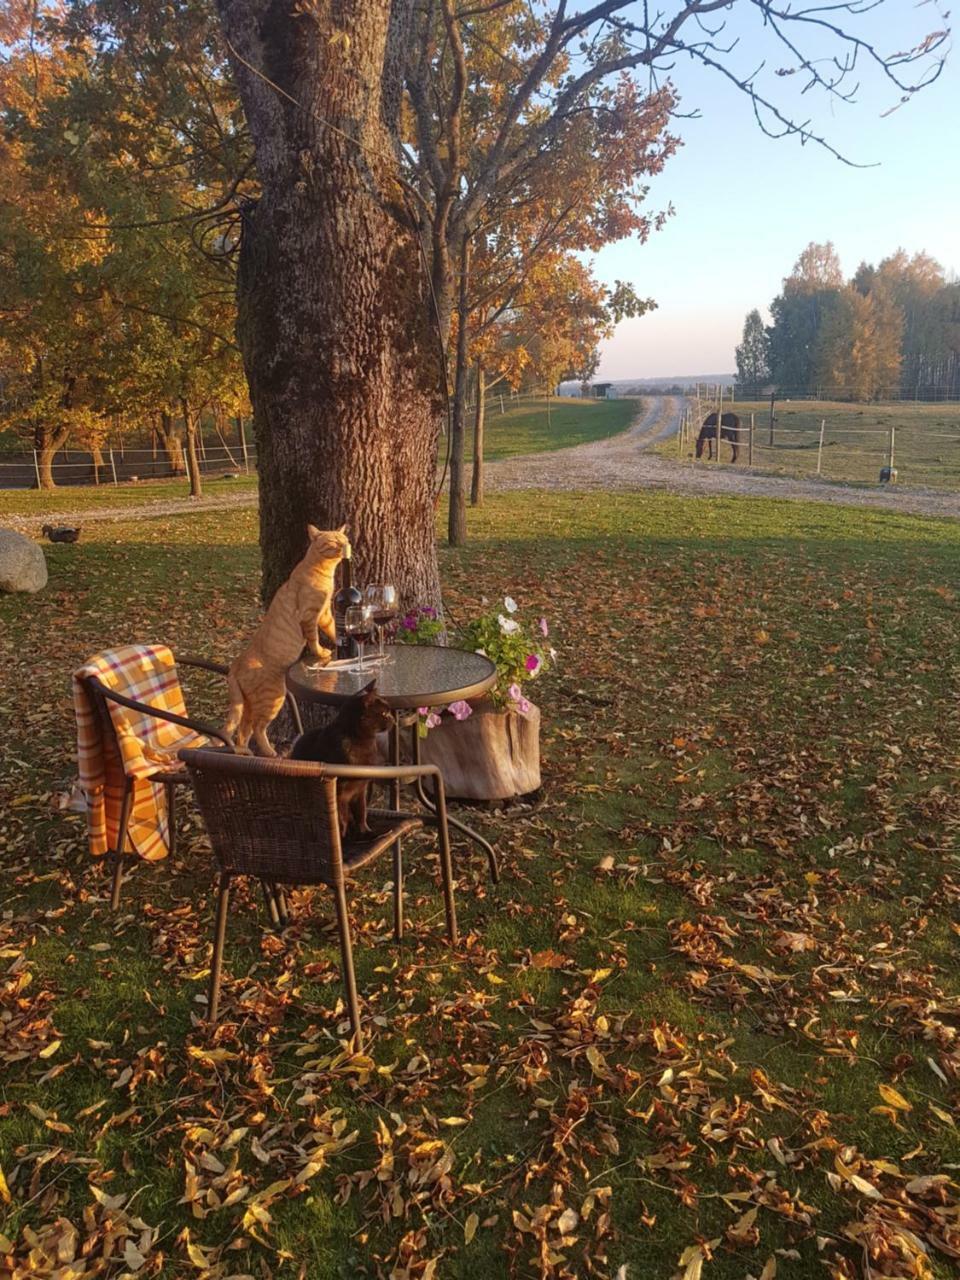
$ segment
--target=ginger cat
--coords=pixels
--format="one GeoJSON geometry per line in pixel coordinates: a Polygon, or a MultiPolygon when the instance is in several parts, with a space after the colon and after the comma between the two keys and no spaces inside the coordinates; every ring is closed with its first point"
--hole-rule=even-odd
{"type": "Polygon", "coordinates": [[[231,702],[224,731],[233,736],[238,750],[245,750],[252,736],[262,755],[276,756],[265,732],[282,708],[286,689],[285,679],[288,668],[300,658],[305,643],[314,659],[330,661],[320,645],[335,648],[335,631],[332,610],[335,570],[350,545],[344,527],[334,531],[321,531],[310,525],[306,526],[310,540],[306,554],[274,596],[262,622],[248,646],[231,664],[227,678],[231,702]]]}

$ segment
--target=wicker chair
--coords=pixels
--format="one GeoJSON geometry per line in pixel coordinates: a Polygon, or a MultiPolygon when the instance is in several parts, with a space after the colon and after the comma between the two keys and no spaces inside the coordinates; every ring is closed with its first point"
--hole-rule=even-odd
{"type": "Polygon", "coordinates": [[[392,848],[394,856],[395,936],[399,941],[403,931],[400,843],[402,836],[423,826],[421,818],[397,811],[369,810],[370,834],[341,839],[337,805],[338,780],[360,778],[387,784],[412,777],[430,778],[436,801],[440,859],[448,937],[453,946],[458,938],[443,777],[436,766],[335,766],[303,761],[243,757],[212,749],[186,749],[179,754],[190,773],[220,871],[208,1009],[211,1024],[218,1016],[224,942],[231,879],[247,875],[273,885],[325,885],[333,890],[342,959],[342,972],[355,1044],[359,1050],[362,1039],[346,894],[346,880],[361,867],[392,848]]]}
{"type": "MultiPolygon", "coordinates": [[[[88,676],[82,680],[99,723],[105,750],[113,753],[122,771],[122,757],[108,706],[109,701],[217,740],[232,751],[233,741],[222,729],[192,717],[181,717],[165,710],[128,697],[110,688],[98,679],[88,676]]],[[[122,799],[111,894],[111,907],[115,912],[119,907],[128,829],[133,799],[133,781],[127,776],[122,799]]],[[[191,781],[186,769],[164,769],[148,780],[162,784],[166,788],[169,828],[169,854],[174,855],[176,847],[176,787],[191,781]]],[[[228,669],[225,665],[197,657],[177,656],[177,667],[188,667],[226,676],[228,669]]],[[[282,899],[271,893],[269,885],[264,884],[264,895],[273,924],[282,923],[282,899]]],[[[303,731],[298,708],[293,696],[288,694],[284,709],[295,734],[303,731]]]]}

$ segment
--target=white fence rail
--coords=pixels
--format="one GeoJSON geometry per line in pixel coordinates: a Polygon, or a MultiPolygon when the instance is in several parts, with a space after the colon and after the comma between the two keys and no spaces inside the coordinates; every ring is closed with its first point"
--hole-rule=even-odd
{"type": "MultiPolygon", "coordinates": [[[[176,463],[163,448],[101,448],[99,463],[93,451],[61,448],[52,461],[53,481],[58,485],[114,485],[135,480],[184,477],[186,473],[186,455],[176,463]]],[[[256,467],[256,448],[252,443],[223,444],[218,441],[215,445],[198,442],[197,457],[199,470],[205,475],[221,473],[239,474],[253,472],[256,467]]],[[[41,455],[35,450],[23,450],[15,453],[0,454],[0,489],[40,487],[42,467],[41,455]]]]}

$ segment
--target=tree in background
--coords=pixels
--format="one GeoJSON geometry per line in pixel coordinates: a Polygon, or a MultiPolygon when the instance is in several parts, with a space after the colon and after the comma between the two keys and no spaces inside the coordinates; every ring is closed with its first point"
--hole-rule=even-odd
{"type": "Polygon", "coordinates": [[[769,335],[758,310],[753,309],[748,314],[745,320],[741,344],[736,347],[737,376],[736,381],[738,392],[746,396],[756,396],[762,393],[762,388],[770,382],[769,335]]]}
{"type": "Polygon", "coordinates": [[[935,398],[960,393],[960,286],[946,283],[941,265],[924,252],[909,255],[901,249],[875,266],[862,261],[849,283],[844,283],[842,269],[831,244],[807,246],[771,307],[773,323],[769,331],[771,375],[783,395],[823,394],[830,398],[867,400],[900,395],[935,398]]]}
{"type": "Polygon", "coordinates": [[[887,287],[879,283],[864,294],[852,284],[839,291],[835,306],[828,315],[818,336],[817,373],[820,384],[834,389],[833,398],[869,401],[893,394],[898,385],[901,356],[902,315],[887,287]]]}
{"type": "Polygon", "coordinates": [[[800,255],[790,275],[784,279],[782,291],[771,303],[772,324],[769,333],[769,363],[771,379],[778,387],[781,395],[801,394],[818,382],[821,359],[821,331],[832,323],[831,318],[839,303],[839,295],[844,283],[841,264],[832,243],[819,244],[811,242],[800,255]]]}

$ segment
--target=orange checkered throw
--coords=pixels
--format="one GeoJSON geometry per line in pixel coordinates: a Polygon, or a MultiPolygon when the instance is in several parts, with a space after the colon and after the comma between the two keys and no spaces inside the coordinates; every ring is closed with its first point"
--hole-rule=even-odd
{"type": "Polygon", "coordinates": [[[148,860],[161,860],[169,852],[169,824],[164,786],[149,779],[164,771],[181,769],[176,753],[182,748],[207,745],[208,737],[113,702],[107,702],[119,752],[103,740],[103,729],[81,678],[92,675],[119,694],[175,714],[187,716],[173,653],[163,645],[131,645],[100,653],[87,661],[73,676],[73,695],[77,722],[79,779],[86,796],[90,853],[99,856],[116,847],[125,778],[133,779],[133,801],[128,831],[128,842],[139,856],[148,860]]]}

